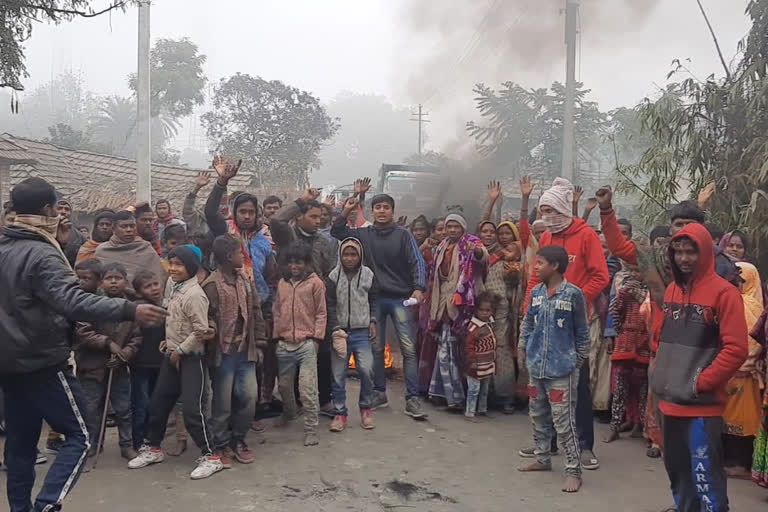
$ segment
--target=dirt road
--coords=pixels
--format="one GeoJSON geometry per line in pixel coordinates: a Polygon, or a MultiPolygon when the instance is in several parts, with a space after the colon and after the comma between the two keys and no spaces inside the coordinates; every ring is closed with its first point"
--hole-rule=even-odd
{"type": "MultiPolygon", "coordinates": [[[[547,474],[520,474],[515,468],[521,463],[516,450],[532,441],[528,416],[497,414],[483,424],[470,424],[460,416],[426,407],[430,414],[428,422],[416,422],[403,414],[402,384],[396,381],[389,392],[391,407],[376,413],[377,428],[371,432],[360,429],[358,412],[352,411],[348,429],[340,435],[327,432],[327,420],[323,420],[319,447],[303,448],[300,421],[283,430],[268,429],[260,446],[251,432],[250,446],[257,455],[257,462],[249,466],[237,465],[202,482],[188,479],[197,454],[190,450],[180,458],[168,457],[164,463],[141,470],[129,470],[119,457],[114,428],[97,470],[84,475],[65,504],[64,511],[156,512],[162,510],[220,512],[332,512],[431,511],[450,512],[569,511],[654,512],[672,504],[662,461],[646,459],[643,441],[624,439],[607,446],[598,441],[596,449],[603,465],[598,471],[585,473],[583,490],[577,495],[566,495],[560,491],[562,458],[554,458],[555,471],[547,474]]],[[[768,510],[768,491],[749,482],[729,482],[733,512],[768,510]]],[[[0,508],[7,509],[4,492],[0,508]]],[[[602,437],[605,428],[598,428],[598,436],[602,437]]],[[[356,396],[357,387],[349,396],[356,396]]]]}

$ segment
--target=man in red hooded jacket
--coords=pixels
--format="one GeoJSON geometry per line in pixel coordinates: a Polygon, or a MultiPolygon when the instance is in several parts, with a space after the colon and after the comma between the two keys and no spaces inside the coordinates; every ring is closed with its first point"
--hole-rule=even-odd
{"type": "MultiPolygon", "coordinates": [[[[572,216],[573,194],[574,189],[572,184],[564,178],[556,178],[551,188],[544,191],[539,200],[539,211],[547,229],[539,238],[539,247],[550,245],[561,245],[568,254],[569,262],[565,275],[565,279],[581,289],[584,294],[589,312],[600,293],[609,285],[609,274],[601,242],[596,232],[586,224],[584,220],[572,216]]],[[[583,366],[579,376],[576,421],[582,453],[581,460],[584,468],[593,470],[599,468],[599,461],[594,453],[594,430],[589,365],[587,361],[583,366]]],[[[527,304],[531,290],[540,282],[534,271],[529,280],[524,304],[527,304]]],[[[590,326],[590,336],[597,332],[600,337],[602,329],[596,329],[590,326]]],[[[592,322],[599,322],[595,314],[591,316],[592,322]]],[[[527,455],[527,450],[521,450],[521,455],[527,455]]],[[[590,343],[601,342],[600,338],[590,343]]]]}
{"type": "Polygon", "coordinates": [[[747,328],[742,300],[738,289],[715,273],[713,240],[704,225],[695,223],[688,225],[674,235],[669,245],[669,258],[674,279],[665,292],[663,308],[663,322],[657,355],[651,374],[651,387],[660,398],[659,407],[663,415],[664,459],[677,509],[681,512],[698,512],[702,510],[728,511],[726,477],[723,466],[722,417],[726,401],[726,384],[747,358],[747,328]]]}

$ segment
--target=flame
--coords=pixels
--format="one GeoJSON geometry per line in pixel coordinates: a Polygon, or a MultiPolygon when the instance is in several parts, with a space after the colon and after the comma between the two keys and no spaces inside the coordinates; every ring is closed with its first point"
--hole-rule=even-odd
{"type": "MultiPolygon", "coordinates": [[[[392,358],[389,344],[385,344],[385,368],[390,369],[394,363],[392,358]]],[[[350,358],[349,369],[356,369],[355,365],[354,354],[350,358]]]]}

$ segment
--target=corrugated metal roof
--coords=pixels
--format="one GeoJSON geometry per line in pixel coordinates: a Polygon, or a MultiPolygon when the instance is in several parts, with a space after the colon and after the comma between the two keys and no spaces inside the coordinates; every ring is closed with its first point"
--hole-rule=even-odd
{"type": "MultiPolygon", "coordinates": [[[[75,211],[90,212],[100,208],[121,208],[135,203],[136,175],[136,161],[123,158],[61,148],[47,142],[26,139],[3,133],[0,137],[0,158],[18,161],[10,166],[10,186],[30,176],[37,176],[47,180],[64,196],[73,203],[75,211]]],[[[202,169],[156,164],[152,164],[152,195],[155,200],[162,198],[170,200],[174,210],[180,214],[185,196],[194,186],[194,179],[202,169]]],[[[245,190],[254,189],[250,185],[250,175],[237,175],[230,183],[231,190],[245,190]]],[[[205,189],[200,195],[202,202],[206,194],[205,189]]]]}

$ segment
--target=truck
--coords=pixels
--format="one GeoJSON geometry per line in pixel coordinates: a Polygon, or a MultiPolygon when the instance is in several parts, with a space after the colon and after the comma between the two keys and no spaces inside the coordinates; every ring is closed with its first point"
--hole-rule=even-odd
{"type": "Polygon", "coordinates": [[[432,217],[441,215],[443,199],[446,183],[437,167],[423,165],[383,164],[380,169],[376,192],[389,194],[395,199],[397,216],[405,215],[412,219],[421,214],[432,217]]]}

